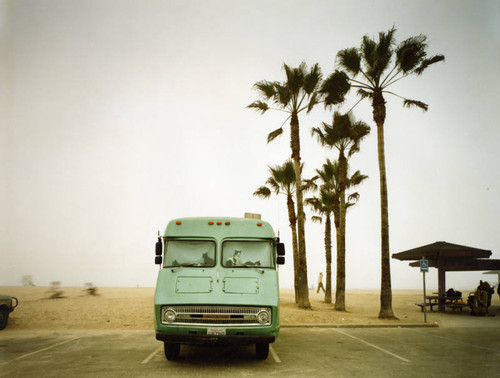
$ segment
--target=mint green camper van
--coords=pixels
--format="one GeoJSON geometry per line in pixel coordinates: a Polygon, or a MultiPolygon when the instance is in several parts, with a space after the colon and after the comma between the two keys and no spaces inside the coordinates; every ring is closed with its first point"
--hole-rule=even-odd
{"type": "Polygon", "coordinates": [[[157,280],[154,304],[156,339],[164,342],[165,357],[170,361],[178,358],[181,344],[255,344],[257,359],[267,359],[270,344],[276,340],[280,327],[278,275],[277,265],[284,263],[284,246],[275,235],[270,224],[259,219],[214,217],[176,219],[169,222],[164,233],[157,242],[155,263],[161,265],[157,280]]]}

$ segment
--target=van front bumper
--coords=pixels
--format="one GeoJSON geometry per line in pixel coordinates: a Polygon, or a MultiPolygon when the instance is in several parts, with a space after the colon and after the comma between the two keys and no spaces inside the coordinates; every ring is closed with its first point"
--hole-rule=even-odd
{"type": "Polygon", "coordinates": [[[238,345],[262,343],[273,343],[277,337],[273,336],[263,336],[241,335],[218,336],[183,334],[170,334],[156,333],[156,339],[165,342],[185,344],[199,344],[222,345],[233,345],[238,344],[238,345]]]}

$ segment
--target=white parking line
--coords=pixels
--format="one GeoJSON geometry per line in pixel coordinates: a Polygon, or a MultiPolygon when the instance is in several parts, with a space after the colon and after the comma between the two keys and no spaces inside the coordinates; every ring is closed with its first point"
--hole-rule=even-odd
{"type": "Polygon", "coordinates": [[[271,355],[276,363],[281,363],[281,361],[271,345],[270,344],[269,348],[271,355]]]}
{"type": "Polygon", "coordinates": [[[19,360],[33,355],[44,351],[49,350],[56,347],[81,338],[82,337],[77,337],[75,338],[69,339],[53,345],[25,354],[8,361],[4,362],[3,361],[3,365],[10,363],[10,362],[19,360]]]}
{"type": "Polygon", "coordinates": [[[411,361],[407,359],[393,353],[373,344],[367,342],[357,337],[356,337],[344,332],[337,329],[333,330],[344,335],[352,338],[367,345],[372,347],[392,356],[401,360],[405,362],[411,362],[411,361]]]}
{"type": "Polygon", "coordinates": [[[159,352],[160,352],[163,347],[162,345],[161,347],[160,347],[154,351],[142,361],[142,364],[146,364],[159,352]]]}

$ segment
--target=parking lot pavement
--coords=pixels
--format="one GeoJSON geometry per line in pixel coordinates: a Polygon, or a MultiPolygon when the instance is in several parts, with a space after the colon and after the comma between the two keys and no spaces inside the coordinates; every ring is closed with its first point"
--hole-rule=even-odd
{"type": "Polygon", "coordinates": [[[402,328],[351,328],[347,329],[327,328],[284,328],[281,332],[277,342],[272,345],[268,359],[262,362],[255,359],[253,346],[223,347],[182,346],[179,361],[171,362],[164,358],[162,344],[154,339],[154,333],[146,331],[111,332],[39,332],[34,335],[22,332],[0,333],[0,376],[19,377],[92,376],[112,377],[123,376],[163,376],[167,374],[177,376],[244,376],[248,375],[265,376],[273,375],[293,377],[306,376],[369,376],[373,377],[402,376],[416,377],[425,376],[497,376],[500,369],[500,329],[434,328],[424,329],[402,328]]]}

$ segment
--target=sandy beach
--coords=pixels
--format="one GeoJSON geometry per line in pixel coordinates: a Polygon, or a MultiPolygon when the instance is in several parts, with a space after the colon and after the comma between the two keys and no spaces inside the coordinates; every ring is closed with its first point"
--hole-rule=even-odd
{"type": "MultiPolygon", "coordinates": [[[[19,305],[10,316],[7,329],[18,330],[153,330],[153,306],[154,288],[98,288],[98,296],[90,296],[83,287],[72,287],[64,288],[63,298],[50,299],[50,287],[0,287],[0,293],[18,297],[19,305]]],[[[335,311],[332,304],[324,303],[324,295],[311,290],[310,295],[312,310],[299,309],[294,302],[293,290],[282,290],[280,304],[282,325],[325,324],[343,325],[424,323],[424,315],[415,303],[422,302],[422,292],[418,290],[393,290],[393,311],[400,320],[382,320],[377,318],[380,306],[378,290],[347,290],[346,295],[346,312],[335,311]]],[[[447,313],[428,312],[427,322],[442,323],[445,318],[463,319],[471,318],[467,307],[461,312],[452,313],[449,309],[447,313]]],[[[495,293],[489,313],[500,319],[500,299],[495,293]]],[[[462,290],[465,300],[471,290],[462,290]]]]}

